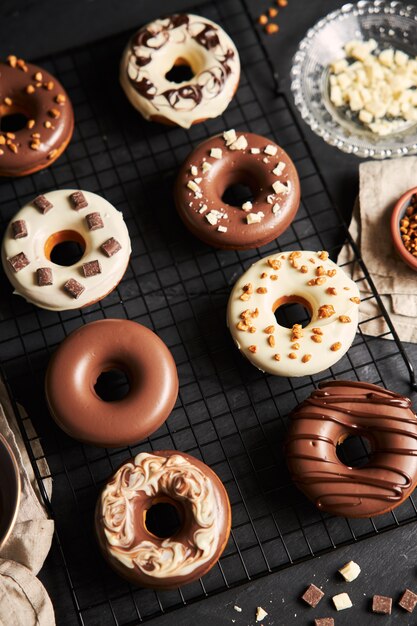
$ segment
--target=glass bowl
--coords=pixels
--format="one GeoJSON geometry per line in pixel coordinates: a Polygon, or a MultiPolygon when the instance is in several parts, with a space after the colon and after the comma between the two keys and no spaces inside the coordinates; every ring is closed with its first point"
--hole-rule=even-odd
{"type": "Polygon", "coordinates": [[[417,7],[396,1],[376,0],[362,0],[355,4],[348,4],[329,14],[308,31],[301,43],[294,57],[291,73],[291,86],[296,105],[304,119],[314,132],[330,144],[345,152],[355,154],[360,157],[387,158],[417,153],[417,122],[405,122],[396,132],[382,137],[374,134],[353,117],[347,108],[337,108],[331,103],[329,95],[329,64],[336,59],[344,57],[344,45],[352,39],[363,40],[376,39],[379,51],[390,47],[401,50],[413,57],[417,55],[417,7]]]}

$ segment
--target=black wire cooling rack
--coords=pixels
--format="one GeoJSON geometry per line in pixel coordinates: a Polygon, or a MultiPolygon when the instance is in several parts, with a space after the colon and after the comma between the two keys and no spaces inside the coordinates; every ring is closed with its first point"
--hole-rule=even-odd
{"type": "Polygon", "coordinates": [[[344,224],[333,204],[286,96],[276,90],[276,80],[245,4],[240,0],[226,0],[198,6],[197,11],[224,26],[236,43],[241,56],[243,71],[238,93],[223,116],[186,130],[145,123],[130,106],[118,85],[118,62],[127,36],[113,38],[41,61],[41,65],[58,76],[68,91],[75,108],[77,129],[66,153],[49,169],[25,178],[0,183],[2,228],[22,205],[39,193],[58,188],[78,188],[100,193],[123,212],[132,240],[132,256],[127,273],[117,289],[101,302],[85,310],[56,313],[37,309],[14,295],[3,273],[0,278],[0,356],[3,374],[14,400],[25,405],[30,421],[22,417],[19,422],[47,506],[56,523],[56,538],[80,624],[120,625],[141,621],[343,545],[417,519],[417,510],[412,497],[392,513],[370,520],[349,520],[322,515],[291,483],[282,452],[288,413],[323,379],[338,377],[384,384],[388,373],[398,366],[398,354],[414,385],[413,370],[344,224]],[[232,536],[220,561],[202,580],[176,591],[158,592],[134,588],[112,572],[99,555],[93,534],[93,509],[101,485],[123,460],[139,451],[175,448],[199,457],[216,471],[226,486],[233,508],[232,536]],[[263,375],[239,355],[226,329],[225,312],[229,290],[238,276],[254,261],[279,249],[328,249],[334,259],[345,240],[352,246],[361,281],[367,282],[388,330],[378,338],[367,337],[360,329],[350,350],[332,369],[313,377],[286,379],[263,375]],[[77,443],[58,429],[48,414],[43,393],[44,374],[50,355],[69,332],[85,323],[107,317],[130,318],[151,328],[168,344],[177,362],[181,392],[170,419],[148,440],[132,448],[105,450],[77,443]],[[285,148],[296,164],[301,180],[302,202],[295,221],[280,238],[262,249],[240,252],[213,250],[190,236],[175,213],[171,191],[177,169],[190,150],[206,137],[232,127],[268,136],[285,148]],[[45,481],[53,477],[53,499],[47,497],[45,481]]]}

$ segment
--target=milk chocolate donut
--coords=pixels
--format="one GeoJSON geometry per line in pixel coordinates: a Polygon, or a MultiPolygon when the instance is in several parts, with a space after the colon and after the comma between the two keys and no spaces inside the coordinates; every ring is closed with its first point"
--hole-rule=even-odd
{"type": "Polygon", "coordinates": [[[323,383],[293,412],[286,445],[286,453],[289,470],[295,483],[320,510],[346,517],[365,518],[386,513],[398,506],[412,493],[417,481],[417,420],[409,399],[376,385],[342,380],[323,383]],[[368,440],[371,448],[369,463],[359,468],[345,466],[337,457],[336,446],[351,435],[362,436],[368,440]]]}
{"type": "Polygon", "coordinates": [[[14,287],[14,293],[42,308],[58,311],[87,307],[103,298],[115,288],[125,273],[131,250],[129,234],[121,212],[99,195],[86,191],[61,189],[37,197],[25,205],[13,218],[7,228],[2,242],[2,261],[5,273],[14,287]],[[55,246],[66,241],[76,241],[84,250],[82,257],[72,265],[60,265],[51,261],[51,253],[55,246]]]}
{"type": "Polygon", "coordinates": [[[174,360],[168,348],[158,336],[147,328],[133,321],[114,319],[107,319],[89,323],[71,333],[61,344],[51,358],[46,375],[45,386],[46,397],[51,414],[59,426],[69,435],[81,441],[104,447],[117,447],[134,444],[146,438],[161,426],[168,417],[176,401],[178,393],[178,377],[174,360]],[[100,374],[115,369],[122,370],[130,381],[130,392],[119,401],[105,402],[95,392],[94,386],[100,374]]]}
{"type": "Polygon", "coordinates": [[[188,128],[192,125],[221,115],[232,99],[239,83],[240,73],[240,64],[238,52],[230,37],[216,24],[205,17],[189,14],[175,14],[165,18],[157,19],[139,30],[128,43],[122,58],[120,70],[120,81],[126,95],[131,103],[142,115],[145,119],[188,128]],[[174,65],[189,65],[194,75],[190,80],[179,83],[170,81],[167,75],[174,65]]]}
{"type": "Polygon", "coordinates": [[[74,125],[74,118],[72,106],[67,94],[56,78],[43,69],[10,55],[5,63],[0,63],[0,176],[18,177],[27,175],[50,166],[64,151],[72,136],[74,125]],[[4,131],[5,116],[20,114],[27,118],[25,126],[13,132],[4,131]]]}
{"type": "Polygon", "coordinates": [[[272,241],[288,228],[299,208],[300,196],[300,186],[297,171],[292,161],[282,148],[267,138],[251,133],[237,132],[233,129],[208,139],[200,144],[187,158],[180,169],[175,185],[174,196],[177,210],[186,227],[197,237],[209,245],[220,248],[242,250],[263,246],[272,241]],[[227,188],[237,184],[246,184],[251,190],[253,200],[238,207],[230,205],[221,199],[227,188]]]}
{"type": "Polygon", "coordinates": [[[141,453],[121,466],[104,488],[97,502],[95,517],[95,528],[102,553],[111,566],[122,576],[137,585],[157,589],[171,589],[192,582],[205,574],[217,562],[227,543],[231,525],[231,510],[226,490],[218,476],[204,463],[188,454],[171,450],[148,453],[141,453]],[[157,536],[149,531],[146,524],[147,511],[154,505],[162,502],[169,503],[176,508],[180,521],[180,527],[172,536],[163,538],[157,536]]]}

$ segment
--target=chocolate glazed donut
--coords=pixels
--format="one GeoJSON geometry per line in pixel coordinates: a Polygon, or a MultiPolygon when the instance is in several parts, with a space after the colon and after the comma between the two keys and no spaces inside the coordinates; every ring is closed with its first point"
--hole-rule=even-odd
{"type": "Polygon", "coordinates": [[[74,125],[74,116],[71,103],[64,89],[57,79],[42,68],[25,62],[11,54],[7,63],[0,63],[0,176],[18,177],[33,173],[49,166],[63,153],[72,136],[74,125]],[[26,119],[26,126],[13,132],[4,132],[4,122],[8,116],[19,115],[26,119]]]}
{"type": "Polygon", "coordinates": [[[69,435],[83,442],[106,447],[117,447],[134,444],[146,438],[161,426],[168,417],[175,403],[178,392],[178,377],[174,360],[168,348],[156,334],[138,323],[126,320],[108,319],[92,322],[76,330],[64,340],[52,357],[47,370],[45,385],[46,396],[50,411],[57,424],[69,435]],[[131,389],[123,399],[112,402],[105,402],[96,394],[94,386],[100,374],[115,369],[121,370],[127,375],[131,389]]]}
{"type": "Polygon", "coordinates": [[[359,518],[385,514],[403,502],[414,489],[417,479],[417,420],[409,399],[375,385],[360,382],[340,381],[330,381],[322,384],[294,411],[286,445],[287,463],[294,482],[319,509],[336,515],[359,518]],[[370,442],[371,450],[368,465],[359,468],[345,466],[339,459],[336,452],[337,444],[342,442],[350,435],[362,436],[370,442]]]}
{"type": "Polygon", "coordinates": [[[191,233],[209,245],[223,249],[244,250],[263,246],[280,236],[290,225],[298,210],[300,202],[300,184],[296,168],[288,154],[270,139],[249,132],[237,132],[233,129],[205,140],[190,153],[182,165],[175,182],[174,199],[179,216],[191,233]],[[222,199],[227,189],[239,184],[248,185],[253,197],[252,202],[243,203],[241,207],[230,205],[222,199]],[[232,144],[228,138],[231,133],[233,138],[232,144]]]}

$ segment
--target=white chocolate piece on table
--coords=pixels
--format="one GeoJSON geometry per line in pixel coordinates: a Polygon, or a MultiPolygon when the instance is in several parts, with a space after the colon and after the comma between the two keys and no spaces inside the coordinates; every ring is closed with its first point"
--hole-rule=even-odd
{"type": "Polygon", "coordinates": [[[338,570],[341,575],[342,575],[346,582],[351,582],[355,580],[359,576],[361,569],[357,563],[353,561],[350,561],[338,570]]]}
{"type": "Polygon", "coordinates": [[[344,592],[337,595],[333,596],[332,600],[337,611],[338,611],[350,608],[353,606],[349,596],[347,593],[344,592]]]}

